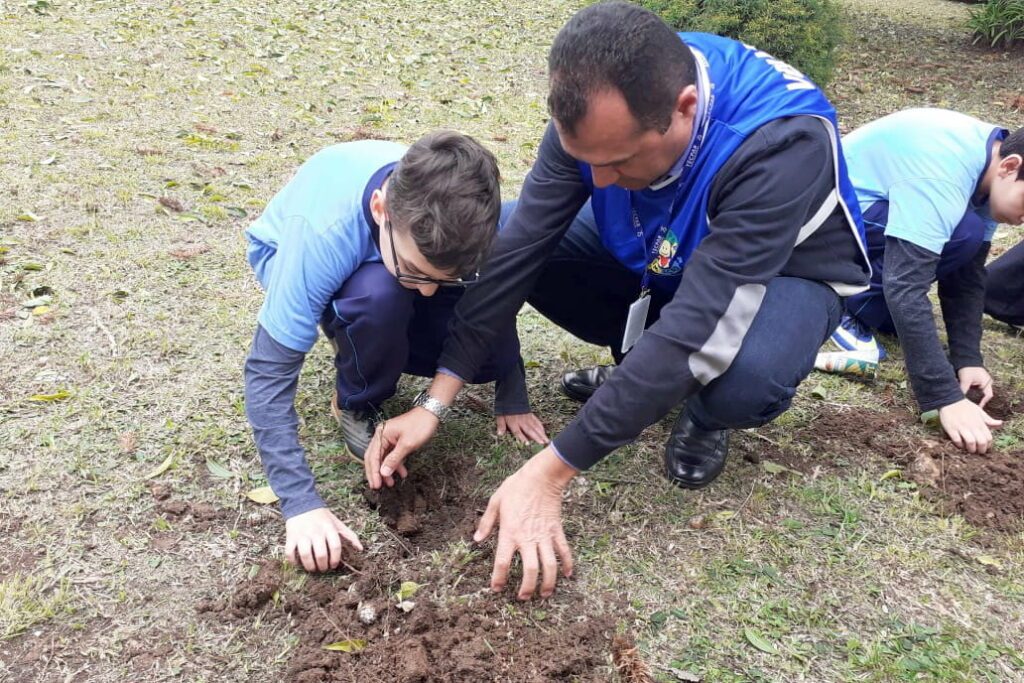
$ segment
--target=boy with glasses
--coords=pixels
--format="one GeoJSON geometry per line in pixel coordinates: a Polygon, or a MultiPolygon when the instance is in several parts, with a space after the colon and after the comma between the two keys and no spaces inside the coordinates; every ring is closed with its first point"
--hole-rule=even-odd
{"type": "MultiPolygon", "coordinates": [[[[494,156],[468,136],[438,130],[407,148],[395,143],[368,140],[331,146],[310,158],[247,231],[249,261],[266,293],[245,371],[245,407],[270,485],[279,497],[286,522],[288,559],[310,571],[334,569],[341,559],[341,537],[360,548],[355,535],[322,503],[298,438],[298,418],[293,404],[303,359],[315,343],[319,326],[335,348],[336,386],[332,406],[350,454],[361,461],[378,419],[381,404],[394,394],[401,373],[433,376],[454,307],[465,287],[471,284],[493,244],[500,211],[499,174],[494,156]]],[[[547,441],[542,424],[530,411],[514,323],[500,336],[487,363],[473,379],[477,383],[497,380],[495,403],[498,433],[510,432],[523,441],[547,441]]],[[[442,417],[443,410],[422,396],[414,403],[442,417]]]]}

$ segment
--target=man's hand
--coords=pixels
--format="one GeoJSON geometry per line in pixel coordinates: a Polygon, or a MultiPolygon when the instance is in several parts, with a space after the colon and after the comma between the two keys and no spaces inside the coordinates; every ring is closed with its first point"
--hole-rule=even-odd
{"type": "Polygon", "coordinates": [[[543,423],[532,413],[522,414],[500,415],[496,417],[496,432],[498,436],[509,433],[521,442],[527,444],[533,442],[539,444],[545,444],[549,442],[543,423]]]}
{"type": "Polygon", "coordinates": [[[982,398],[978,405],[983,409],[993,397],[993,380],[990,374],[984,367],[976,366],[961,367],[957,374],[961,389],[966,396],[971,388],[976,387],[982,392],[982,398]]]}
{"type": "Polygon", "coordinates": [[[286,538],[285,553],[288,560],[295,565],[301,564],[307,571],[314,572],[337,568],[342,558],[343,539],[357,550],[362,551],[363,547],[354,532],[342,522],[327,508],[322,507],[294,516],[286,521],[286,538]]]}
{"type": "Polygon", "coordinates": [[[990,447],[993,439],[991,428],[1000,427],[1002,422],[991,417],[978,405],[965,398],[957,402],[940,408],[938,412],[942,427],[953,442],[960,448],[972,453],[986,453],[990,447]]]}
{"type": "Polygon", "coordinates": [[[415,407],[401,416],[383,422],[378,425],[374,436],[364,455],[363,463],[367,481],[371,489],[378,489],[385,483],[389,488],[394,485],[393,474],[397,472],[402,478],[408,477],[404,461],[407,456],[427,443],[439,427],[439,419],[425,408],[415,407]]]}
{"type": "Polygon", "coordinates": [[[536,454],[516,472],[505,480],[492,496],[474,535],[474,542],[481,542],[490,536],[496,524],[500,526],[491,582],[492,591],[502,591],[507,582],[509,568],[515,553],[519,552],[522,562],[523,575],[518,594],[520,600],[530,599],[536,590],[538,572],[542,570],[541,597],[549,597],[554,591],[557,579],[558,557],[561,561],[563,573],[566,577],[572,576],[573,564],[572,554],[561,524],[562,491],[578,471],[565,464],[549,446],[536,454]]]}

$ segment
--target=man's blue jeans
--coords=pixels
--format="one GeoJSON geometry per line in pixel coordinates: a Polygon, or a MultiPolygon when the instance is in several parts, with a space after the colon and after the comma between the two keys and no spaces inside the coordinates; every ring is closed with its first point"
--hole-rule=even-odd
{"type": "MultiPolygon", "coordinates": [[[[800,382],[811,372],[817,351],[841,320],[842,300],[830,287],[817,281],[780,276],[770,281],[761,307],[743,341],[740,350],[729,369],[686,401],[687,408],[695,423],[706,429],[747,428],[763,425],[787,410],[800,382]]],[[[623,359],[620,349],[629,305],[639,296],[641,277],[622,266],[602,244],[589,202],[579,213],[540,276],[527,301],[556,324],[589,343],[610,347],[617,363],[623,359]]],[[[647,326],[657,320],[663,307],[675,293],[676,279],[667,287],[654,287],[647,326]]],[[[515,202],[503,205],[502,221],[510,215],[515,202]]]]}

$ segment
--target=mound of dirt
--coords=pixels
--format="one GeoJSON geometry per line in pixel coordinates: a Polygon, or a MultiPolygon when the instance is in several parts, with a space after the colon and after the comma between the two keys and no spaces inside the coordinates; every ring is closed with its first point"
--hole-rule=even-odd
{"type": "MultiPolygon", "coordinates": [[[[966,453],[939,434],[924,437],[913,414],[897,407],[884,411],[872,411],[856,409],[823,413],[793,434],[793,443],[813,443],[817,450],[855,462],[863,462],[874,454],[904,467],[905,476],[919,485],[922,496],[937,503],[942,514],[960,514],[971,524],[999,531],[1015,532],[1024,527],[1024,450],[992,451],[984,455],[966,453]]],[[[1012,417],[1021,400],[1019,395],[997,387],[995,397],[986,408],[990,414],[1004,420],[1012,417]]],[[[799,471],[807,471],[809,463],[805,457],[790,450],[772,447],[761,452],[760,457],[777,461],[799,471]]]]}
{"type": "Polygon", "coordinates": [[[345,563],[335,572],[309,576],[301,584],[285,581],[279,562],[266,561],[252,577],[223,592],[231,597],[200,602],[196,609],[221,621],[286,620],[299,641],[287,667],[287,680],[305,683],[324,681],[588,681],[609,680],[617,619],[628,618],[628,608],[614,596],[608,597],[613,609],[584,607],[593,602],[573,591],[571,582],[562,581],[554,599],[526,604],[514,600],[513,587],[498,595],[488,589],[493,554],[490,546],[461,546],[452,542],[469,540],[483,503],[473,496],[478,475],[473,469],[435,461],[389,489],[363,492],[366,502],[392,531],[392,537],[364,555],[346,552],[345,563]],[[414,595],[398,595],[406,581],[418,584],[414,595]]]}

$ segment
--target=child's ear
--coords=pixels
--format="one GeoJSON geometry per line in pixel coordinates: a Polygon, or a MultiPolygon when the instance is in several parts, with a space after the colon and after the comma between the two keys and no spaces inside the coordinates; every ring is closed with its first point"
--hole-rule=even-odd
{"type": "Polygon", "coordinates": [[[1000,162],[1000,169],[1004,175],[1014,174],[1015,175],[1019,173],[1022,164],[1024,160],[1020,154],[1011,154],[1004,158],[1000,162]]]}

